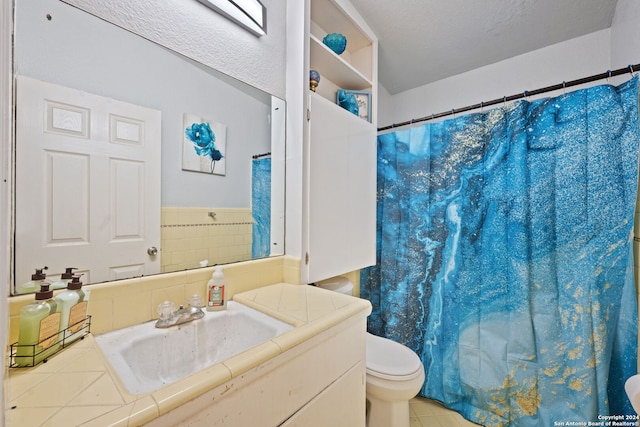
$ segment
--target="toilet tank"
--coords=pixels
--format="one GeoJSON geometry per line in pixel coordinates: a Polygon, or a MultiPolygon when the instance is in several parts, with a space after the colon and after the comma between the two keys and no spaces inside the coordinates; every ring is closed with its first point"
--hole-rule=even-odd
{"type": "Polygon", "coordinates": [[[325,289],[333,291],[352,296],[353,294],[353,283],[348,279],[340,276],[320,281],[315,283],[316,286],[325,289]]]}

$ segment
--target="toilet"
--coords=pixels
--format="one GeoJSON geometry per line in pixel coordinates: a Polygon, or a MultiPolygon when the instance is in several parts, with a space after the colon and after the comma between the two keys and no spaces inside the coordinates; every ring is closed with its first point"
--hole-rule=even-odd
{"type": "MultiPolygon", "coordinates": [[[[366,373],[367,427],[406,427],[410,426],[409,405],[409,400],[416,396],[423,384],[425,377],[423,365],[417,354],[407,347],[401,344],[386,338],[377,336],[366,332],[366,373]]],[[[340,277],[316,283],[318,287],[353,296],[353,285],[347,278],[340,277]]]]}

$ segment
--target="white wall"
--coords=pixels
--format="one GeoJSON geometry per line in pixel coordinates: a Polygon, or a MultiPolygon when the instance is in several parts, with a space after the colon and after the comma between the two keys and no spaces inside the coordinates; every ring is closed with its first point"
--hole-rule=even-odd
{"type": "Polygon", "coordinates": [[[184,55],[261,89],[271,94],[284,99],[286,86],[285,82],[286,40],[286,2],[281,0],[261,0],[267,10],[267,34],[261,37],[257,37],[195,0],[108,0],[62,0],[111,22],[121,26],[184,55]]]}
{"type": "Polygon", "coordinates": [[[394,102],[393,97],[386,89],[382,84],[378,84],[378,126],[384,126],[390,124],[395,120],[394,109],[394,102]]]}
{"type": "Polygon", "coordinates": [[[640,1],[636,0],[618,0],[611,29],[611,68],[616,69],[640,63],[640,35],[638,34],[640,23],[640,1]]]}
{"type": "MultiPolygon", "coordinates": [[[[162,206],[181,207],[205,207],[248,208],[251,204],[251,156],[270,151],[271,146],[269,121],[271,96],[219,73],[209,70],[123,29],[76,8],[55,0],[41,0],[37,2],[19,1],[16,8],[15,62],[16,74],[159,110],[162,115],[162,133],[161,200],[162,206]],[[182,118],[185,113],[222,123],[227,126],[225,156],[226,172],[224,176],[182,171],[182,141],[184,126],[182,118]],[[44,18],[48,12],[52,17],[51,22],[44,18]]],[[[219,149],[222,140],[215,142],[219,149]]]]}
{"type": "MultiPolygon", "coordinates": [[[[533,90],[587,76],[604,72],[610,68],[611,30],[606,29],[518,56],[391,96],[391,106],[384,106],[381,110],[392,110],[391,121],[386,123],[379,120],[380,127],[430,115],[524,92],[526,90],[533,90]]],[[[553,96],[552,92],[543,96],[553,96]]]]}

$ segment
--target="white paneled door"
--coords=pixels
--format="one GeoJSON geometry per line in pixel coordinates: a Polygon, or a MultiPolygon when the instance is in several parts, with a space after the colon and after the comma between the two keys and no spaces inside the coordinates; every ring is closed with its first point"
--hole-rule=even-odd
{"type": "Polygon", "coordinates": [[[158,273],[160,269],[160,172],[161,112],[156,110],[21,76],[17,79],[16,157],[15,279],[18,284],[28,282],[34,269],[48,266],[48,275],[62,273],[66,267],[74,267],[84,274],[83,281],[92,283],[158,273]],[[156,255],[149,254],[151,247],[159,248],[156,255]]]}

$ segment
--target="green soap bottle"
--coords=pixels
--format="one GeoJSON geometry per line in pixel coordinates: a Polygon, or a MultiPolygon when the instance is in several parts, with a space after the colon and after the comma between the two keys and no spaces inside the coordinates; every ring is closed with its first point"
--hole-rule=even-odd
{"type": "Polygon", "coordinates": [[[23,307],[20,314],[18,345],[14,359],[15,364],[19,366],[33,366],[46,359],[60,347],[60,320],[61,316],[56,302],[53,298],[53,291],[48,283],[43,283],[40,289],[35,295],[35,301],[23,307]]]}
{"type": "Polygon", "coordinates": [[[66,346],[84,335],[85,331],[89,294],[82,289],[82,283],[80,280],[80,275],[73,275],[73,279],[67,283],[67,290],[57,295],[55,299],[61,314],[60,328],[64,337],[64,346],[66,346]]]}

